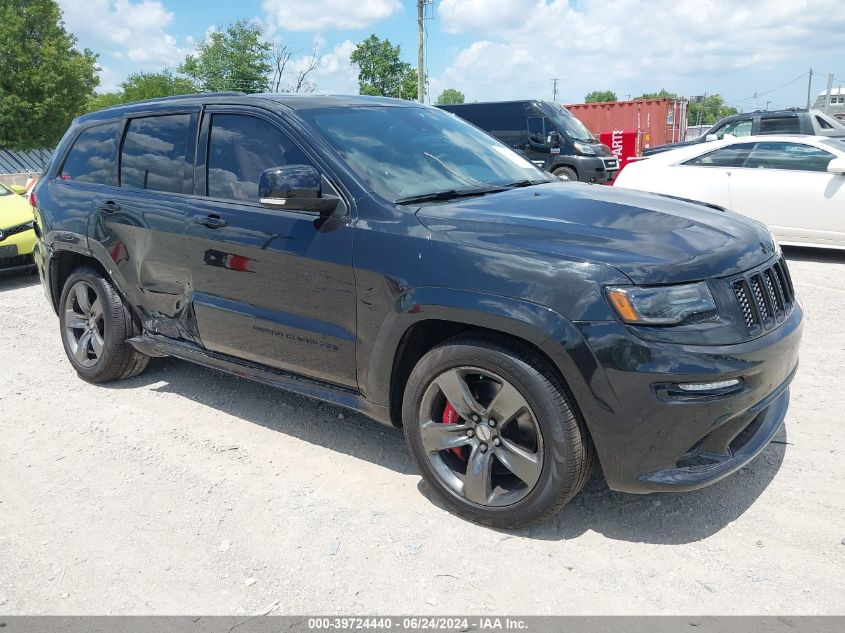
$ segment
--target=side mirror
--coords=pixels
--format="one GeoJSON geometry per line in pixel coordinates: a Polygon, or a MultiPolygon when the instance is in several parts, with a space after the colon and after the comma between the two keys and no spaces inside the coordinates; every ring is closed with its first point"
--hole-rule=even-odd
{"type": "Polygon", "coordinates": [[[705,137],[705,141],[708,142],[719,140],[719,137],[715,134],[707,134],[705,137]]]}
{"type": "Polygon", "coordinates": [[[561,141],[560,134],[556,130],[552,130],[547,137],[547,145],[552,148],[556,148],[560,147],[561,141]]]}
{"type": "Polygon", "coordinates": [[[827,167],[827,172],[839,175],[845,175],[845,158],[833,158],[829,163],[827,167]]]}
{"type": "Polygon", "coordinates": [[[304,165],[289,165],[265,170],[262,174],[259,181],[259,202],[263,207],[310,212],[325,215],[332,213],[337,207],[339,203],[339,199],[335,197],[323,197],[322,192],[322,177],[319,171],[312,166],[304,165]]]}
{"type": "Polygon", "coordinates": [[[14,193],[20,195],[25,195],[26,193],[26,188],[25,186],[13,184],[9,186],[9,190],[10,190],[14,193]]]}

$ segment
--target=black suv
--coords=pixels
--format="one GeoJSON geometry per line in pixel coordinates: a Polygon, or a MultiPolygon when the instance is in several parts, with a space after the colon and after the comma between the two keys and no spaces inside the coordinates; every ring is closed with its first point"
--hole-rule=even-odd
{"type": "Polygon", "coordinates": [[[579,493],[597,457],[610,488],[634,493],[696,489],[734,472],[763,449],[784,421],[801,336],[802,311],[776,243],[763,225],[731,213],[650,194],[561,182],[480,130],[439,109],[397,100],[362,97],[214,94],[135,103],[83,116],[73,123],[33,193],[37,240],[35,256],[47,296],[59,317],[61,339],[70,362],[83,380],[102,382],[138,375],[152,356],[174,356],[354,409],[401,428],[422,474],[449,505],[469,518],[497,526],[518,526],[550,515],[579,493]]]}
{"type": "Polygon", "coordinates": [[[476,103],[437,106],[461,117],[497,138],[503,143],[522,152],[531,162],[556,175],[569,180],[596,183],[611,183],[618,172],[619,166],[617,157],[562,105],[545,101],[520,101],[476,103]]]}
{"type": "Polygon", "coordinates": [[[818,110],[801,110],[795,108],[777,111],[761,111],[732,115],[720,120],[705,132],[695,139],[643,149],[643,155],[647,156],[682,147],[722,139],[726,134],[738,137],[754,135],[787,134],[795,134],[825,136],[836,138],[845,138],[845,126],[835,118],[818,110]]]}

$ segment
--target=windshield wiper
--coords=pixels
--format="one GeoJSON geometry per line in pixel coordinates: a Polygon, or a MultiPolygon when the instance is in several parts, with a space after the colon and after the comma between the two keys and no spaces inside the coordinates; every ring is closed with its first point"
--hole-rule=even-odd
{"type": "Polygon", "coordinates": [[[528,180],[526,179],[513,182],[506,185],[507,187],[512,188],[518,188],[532,186],[542,184],[546,184],[554,181],[546,180],[528,180]]]}
{"type": "Polygon", "coordinates": [[[422,202],[444,200],[449,200],[464,197],[480,196],[507,190],[510,188],[508,187],[497,186],[493,187],[466,189],[454,189],[438,191],[399,198],[393,201],[397,204],[408,204],[422,202]]]}

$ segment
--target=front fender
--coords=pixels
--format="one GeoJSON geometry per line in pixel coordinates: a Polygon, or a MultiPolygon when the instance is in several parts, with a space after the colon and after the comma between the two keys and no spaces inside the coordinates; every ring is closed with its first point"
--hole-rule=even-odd
{"type": "Polygon", "coordinates": [[[429,320],[438,320],[465,324],[500,332],[528,342],[539,348],[552,360],[564,377],[577,400],[591,394],[602,402],[610,393],[601,370],[577,329],[566,319],[555,311],[535,303],[486,293],[433,287],[423,287],[407,291],[398,298],[383,321],[374,342],[368,361],[359,363],[359,367],[366,368],[367,374],[359,376],[359,384],[364,385],[368,400],[381,405],[389,405],[392,372],[396,353],[403,336],[415,324],[429,320]]]}

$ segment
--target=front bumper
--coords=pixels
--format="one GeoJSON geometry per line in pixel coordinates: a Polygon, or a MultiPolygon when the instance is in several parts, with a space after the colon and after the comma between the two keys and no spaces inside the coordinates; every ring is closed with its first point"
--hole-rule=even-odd
{"type": "Polygon", "coordinates": [[[781,427],[789,403],[789,385],[797,369],[803,312],[797,302],[791,315],[775,329],[758,338],[741,344],[716,346],[681,345],[644,341],[618,322],[581,323],[578,328],[597,362],[590,383],[606,381],[607,395],[602,406],[585,417],[610,489],[632,493],[691,490],[714,483],[741,468],[763,450],[781,427]],[[665,386],[681,383],[713,382],[739,377],[741,386],[726,393],[680,393],[665,386]]]}
{"type": "MultiPolygon", "coordinates": [[[[613,181],[618,172],[619,163],[616,157],[586,156],[566,156],[575,163],[572,166],[577,170],[580,182],[595,183],[608,183],[613,181]]],[[[554,168],[554,164],[550,170],[554,168]]]]}
{"type": "Polygon", "coordinates": [[[0,241],[0,272],[13,272],[31,268],[34,264],[32,253],[35,240],[35,233],[32,229],[9,236],[0,241]]]}

